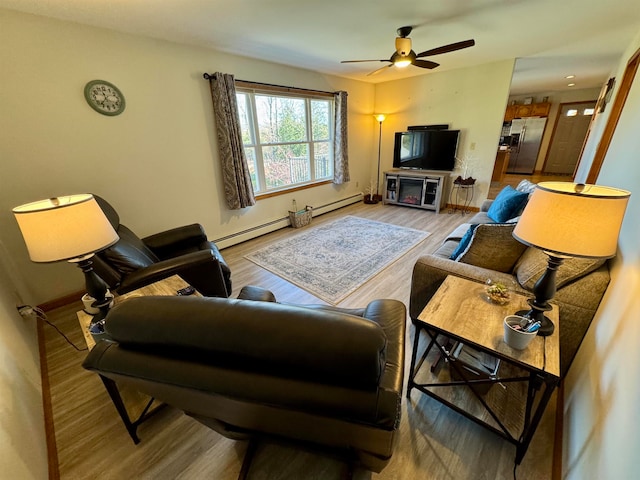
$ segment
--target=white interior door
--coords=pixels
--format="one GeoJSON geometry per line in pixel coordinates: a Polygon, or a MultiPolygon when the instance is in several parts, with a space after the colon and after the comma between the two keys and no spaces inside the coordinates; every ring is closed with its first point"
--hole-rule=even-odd
{"type": "Polygon", "coordinates": [[[544,173],[563,174],[573,175],[582,147],[596,103],[594,100],[593,102],[583,102],[571,104],[562,104],[552,141],[543,171],[544,173]]]}

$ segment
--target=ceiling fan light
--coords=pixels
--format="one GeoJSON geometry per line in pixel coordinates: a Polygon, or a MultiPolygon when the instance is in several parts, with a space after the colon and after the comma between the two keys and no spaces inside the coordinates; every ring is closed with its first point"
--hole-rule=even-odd
{"type": "Polygon", "coordinates": [[[405,68],[412,64],[412,62],[411,58],[407,57],[401,57],[394,61],[394,65],[399,68],[405,68]]]}

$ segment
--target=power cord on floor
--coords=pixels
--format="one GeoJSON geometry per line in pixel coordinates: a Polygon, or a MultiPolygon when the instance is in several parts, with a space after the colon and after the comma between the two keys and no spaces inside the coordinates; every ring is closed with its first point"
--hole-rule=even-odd
{"type": "Polygon", "coordinates": [[[17,307],[20,315],[26,318],[30,317],[34,317],[44,322],[56,330],[60,336],[64,338],[68,344],[72,346],[76,351],[87,351],[89,347],[80,348],[73,343],[59,328],[48,320],[46,315],[44,311],[38,307],[34,307],[27,305],[17,307]]]}

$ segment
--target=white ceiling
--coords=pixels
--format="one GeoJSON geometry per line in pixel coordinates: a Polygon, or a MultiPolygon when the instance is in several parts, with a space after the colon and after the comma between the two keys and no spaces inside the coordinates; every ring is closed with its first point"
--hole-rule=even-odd
{"type": "Polygon", "coordinates": [[[638,0],[46,0],[0,0],[0,7],[141,35],[211,48],[239,55],[372,82],[380,82],[513,58],[517,59],[511,94],[519,94],[568,89],[566,75],[575,75],[575,88],[600,87],[620,60],[621,54],[640,29],[640,10],[638,0]],[[392,56],[397,28],[406,25],[414,26],[411,36],[414,51],[419,52],[462,40],[475,39],[476,46],[460,51],[427,58],[442,64],[434,71],[411,66],[402,70],[393,67],[371,77],[365,74],[386,64],[380,62],[341,64],[341,60],[364,59],[386,59],[392,56]]]}

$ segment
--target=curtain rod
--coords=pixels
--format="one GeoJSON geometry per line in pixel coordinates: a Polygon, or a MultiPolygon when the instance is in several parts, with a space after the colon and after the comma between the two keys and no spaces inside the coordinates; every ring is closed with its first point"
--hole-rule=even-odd
{"type": "MultiPolygon", "coordinates": [[[[262,86],[269,87],[273,87],[287,89],[310,92],[314,93],[329,94],[333,95],[339,92],[332,92],[310,89],[296,87],[292,87],[273,84],[251,81],[236,79],[235,82],[242,82],[262,86]]],[[[207,80],[216,79],[216,74],[210,74],[205,72],[202,77],[207,80]]]]}

